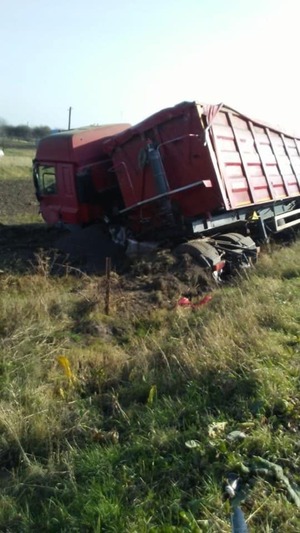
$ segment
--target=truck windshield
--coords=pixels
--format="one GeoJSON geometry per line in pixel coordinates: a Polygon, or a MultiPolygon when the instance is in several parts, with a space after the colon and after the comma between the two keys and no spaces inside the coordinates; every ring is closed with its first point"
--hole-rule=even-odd
{"type": "Polygon", "coordinates": [[[56,186],[55,167],[48,165],[37,165],[34,170],[34,176],[38,194],[41,195],[54,195],[57,191],[56,186]]]}

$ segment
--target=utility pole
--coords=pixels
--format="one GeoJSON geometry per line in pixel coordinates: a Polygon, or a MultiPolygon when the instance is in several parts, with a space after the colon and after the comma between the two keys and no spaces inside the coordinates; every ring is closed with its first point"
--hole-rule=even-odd
{"type": "Polygon", "coordinates": [[[68,122],[68,130],[72,129],[71,128],[71,119],[72,107],[69,107],[68,122]]]}

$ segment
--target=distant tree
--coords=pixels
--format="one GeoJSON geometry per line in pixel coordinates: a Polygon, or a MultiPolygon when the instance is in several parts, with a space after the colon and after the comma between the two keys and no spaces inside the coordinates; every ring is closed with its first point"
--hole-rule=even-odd
{"type": "Polygon", "coordinates": [[[32,138],[32,134],[31,129],[28,125],[19,125],[14,128],[14,131],[15,129],[14,135],[17,139],[28,140],[29,140],[32,138]]]}
{"type": "Polygon", "coordinates": [[[35,139],[40,139],[50,134],[51,133],[51,129],[47,126],[38,126],[32,128],[32,137],[35,139]]]}
{"type": "Polygon", "coordinates": [[[3,132],[6,137],[13,137],[14,135],[14,131],[15,127],[7,124],[3,126],[3,132]]]}
{"type": "Polygon", "coordinates": [[[52,130],[47,126],[43,125],[34,127],[29,127],[28,125],[20,124],[22,125],[13,126],[9,124],[3,119],[0,116],[0,136],[3,137],[11,138],[30,141],[34,140],[38,140],[50,134],[52,130]]]}

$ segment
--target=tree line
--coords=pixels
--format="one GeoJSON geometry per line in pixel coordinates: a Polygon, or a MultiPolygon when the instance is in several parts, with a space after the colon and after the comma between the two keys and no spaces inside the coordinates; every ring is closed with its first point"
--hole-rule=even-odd
{"type": "Polygon", "coordinates": [[[6,121],[0,118],[0,137],[6,137],[12,139],[24,140],[29,141],[34,141],[42,138],[51,133],[51,128],[43,125],[39,126],[31,127],[28,125],[23,125],[23,124],[15,126],[7,124],[6,121]]]}

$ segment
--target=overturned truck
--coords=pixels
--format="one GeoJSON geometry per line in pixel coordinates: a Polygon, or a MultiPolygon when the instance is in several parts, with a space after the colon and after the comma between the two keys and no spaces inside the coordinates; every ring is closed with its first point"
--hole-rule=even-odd
{"type": "Polygon", "coordinates": [[[83,130],[73,130],[49,136],[40,141],[34,162],[34,182],[42,216],[49,224],[84,225],[103,221],[114,239],[125,247],[134,243],[149,242],[171,247],[178,253],[189,253],[205,266],[210,267],[216,276],[236,265],[248,266],[257,254],[257,243],[268,240],[271,234],[292,228],[300,223],[300,140],[276,128],[250,118],[225,105],[205,105],[195,102],[185,102],[158,112],[135,126],[121,124],[83,130]]]}

